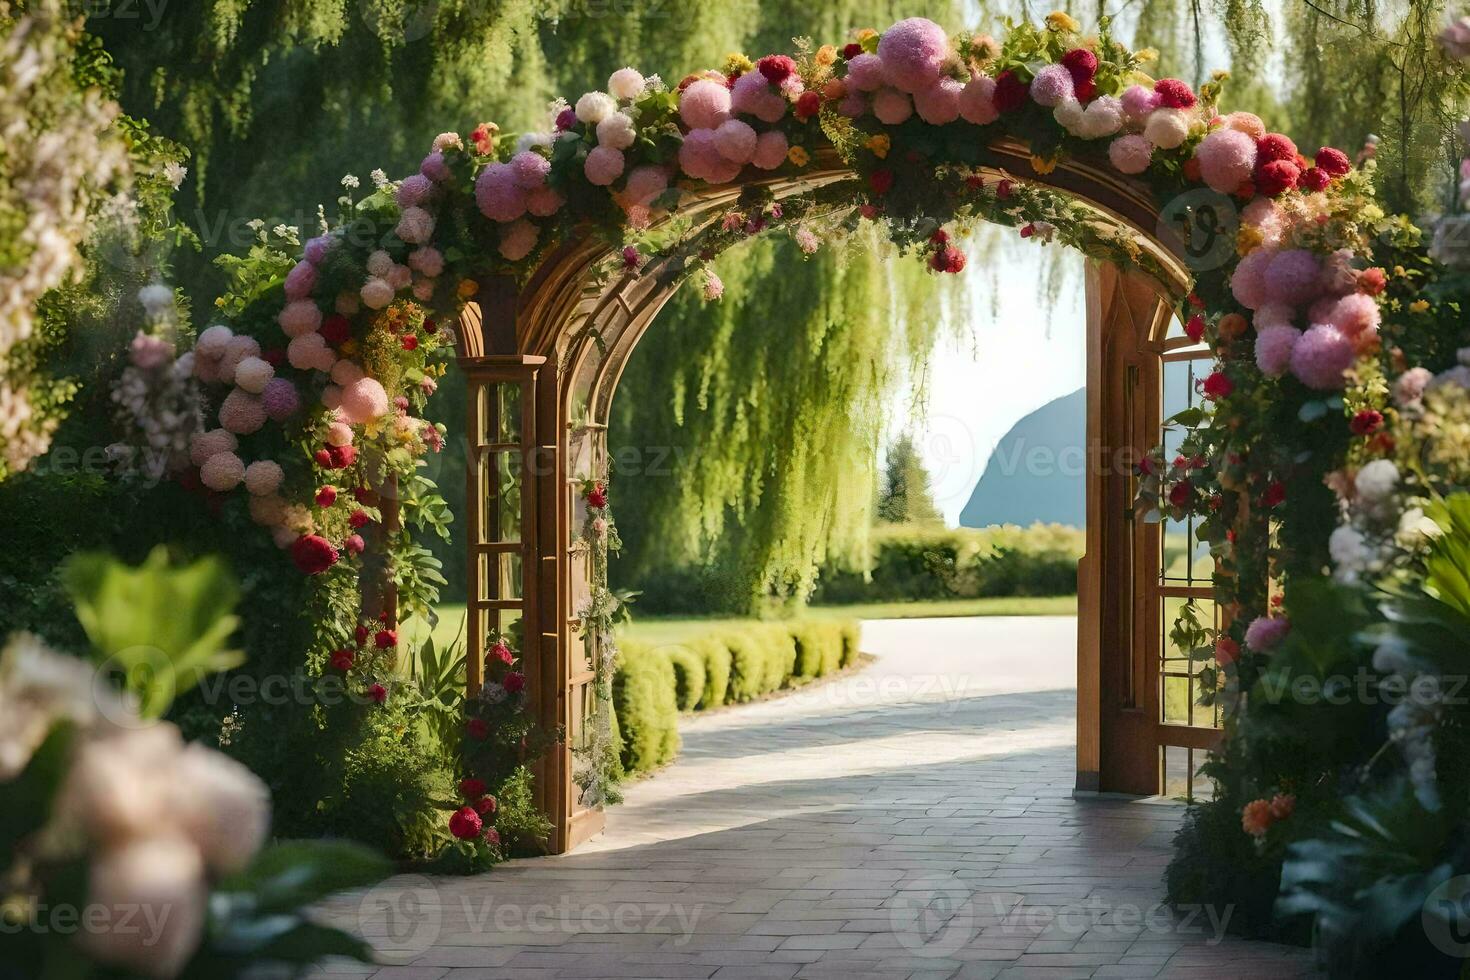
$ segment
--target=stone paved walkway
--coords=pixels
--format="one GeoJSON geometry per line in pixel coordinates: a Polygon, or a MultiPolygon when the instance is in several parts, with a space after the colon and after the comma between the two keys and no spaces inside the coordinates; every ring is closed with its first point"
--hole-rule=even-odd
{"type": "Polygon", "coordinates": [[[1306,951],[1221,937],[1221,909],[1178,920],[1162,907],[1161,875],[1182,808],[1166,803],[1072,798],[1075,671],[1072,618],[870,622],[863,645],[879,659],[864,672],[789,697],[698,717],[685,724],[683,757],[669,769],[630,788],[603,836],[568,856],[511,862],[487,876],[465,879],[395,878],[362,897],[336,903],[333,917],[371,937],[389,963],[376,977],[468,980],[631,978],[966,980],[1038,978],[1282,978],[1312,975],[1306,951]]]}

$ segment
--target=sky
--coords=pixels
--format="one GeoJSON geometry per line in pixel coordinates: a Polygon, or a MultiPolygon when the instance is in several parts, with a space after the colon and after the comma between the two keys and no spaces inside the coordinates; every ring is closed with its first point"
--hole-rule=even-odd
{"type": "MultiPolygon", "coordinates": [[[[891,410],[890,440],[907,429],[915,438],[930,477],[934,498],[947,523],[954,527],[995,446],[1018,420],[1041,406],[1084,385],[1086,321],[1082,255],[1074,250],[1014,238],[986,251],[990,257],[973,261],[963,273],[970,300],[962,322],[943,332],[931,356],[928,377],[900,386],[891,410]],[[1059,271],[1061,288],[1044,298],[1056,285],[1059,271]]],[[[994,229],[998,234],[1015,236],[1010,229],[994,229]]]]}

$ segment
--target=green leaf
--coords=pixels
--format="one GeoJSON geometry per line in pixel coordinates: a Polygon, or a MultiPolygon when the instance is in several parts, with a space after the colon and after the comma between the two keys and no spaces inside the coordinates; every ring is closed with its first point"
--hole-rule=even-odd
{"type": "Polygon", "coordinates": [[[320,841],[282,841],[265,848],[245,871],[221,884],[220,891],[248,896],[251,909],[263,913],[284,913],[318,901],[336,892],[372,884],[392,874],[392,865],[385,857],[370,848],[348,841],[324,840],[320,841]]]}
{"type": "Polygon", "coordinates": [[[238,599],[238,587],[222,561],[210,556],[183,567],[170,567],[163,547],[155,549],[137,569],[99,552],[74,555],[63,567],[62,576],[98,662],[121,673],[125,687],[137,697],[142,718],[160,718],[177,695],[190,689],[208,674],[230,669],[243,662],[243,653],[225,647],[239,624],[233,610],[238,599]]]}
{"type": "MultiPolygon", "coordinates": [[[[0,853],[9,858],[23,839],[41,828],[49,819],[55,794],[67,772],[71,749],[76,734],[74,724],[61,721],[53,726],[22,772],[4,787],[5,806],[0,807],[0,853]]],[[[0,871],[6,866],[0,863],[0,871]]]]}

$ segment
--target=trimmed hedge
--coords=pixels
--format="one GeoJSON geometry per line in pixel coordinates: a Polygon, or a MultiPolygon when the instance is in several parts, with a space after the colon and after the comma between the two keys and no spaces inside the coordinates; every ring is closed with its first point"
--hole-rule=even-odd
{"type": "Polygon", "coordinates": [[[727,629],[683,643],[654,646],[634,640],[620,640],[618,666],[612,683],[614,740],[625,775],[646,772],[672,761],[680,747],[677,723],[679,713],[750,701],[780,690],[797,687],[850,666],[858,660],[861,633],[857,622],[812,621],[785,623],[755,623],[736,629],[727,629]]]}
{"type": "Polygon", "coordinates": [[[981,529],[936,527],[920,525],[888,525],[873,530],[867,555],[850,567],[831,563],[821,570],[813,601],[829,604],[994,597],[1075,595],[1077,563],[1085,548],[1084,532],[1070,527],[1038,524],[1024,529],[1009,524],[981,529]]]}

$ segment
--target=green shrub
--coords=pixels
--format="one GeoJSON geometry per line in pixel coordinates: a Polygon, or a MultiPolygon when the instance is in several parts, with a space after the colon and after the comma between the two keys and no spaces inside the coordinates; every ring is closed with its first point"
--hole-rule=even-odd
{"type": "Polygon", "coordinates": [[[728,645],[719,638],[706,636],[688,643],[689,648],[701,658],[704,671],[704,690],[698,706],[706,709],[725,705],[730,698],[730,685],[732,669],[732,655],[728,645]]]}
{"type": "Polygon", "coordinates": [[[622,742],[621,757],[624,770],[629,773],[650,771],[672,760],[677,754],[680,743],[677,727],[678,708],[674,667],[668,654],[661,649],[635,643],[625,643],[620,650],[619,666],[614,676],[612,696],[622,742]]]}
{"type": "Polygon", "coordinates": [[[841,655],[840,666],[846,668],[856,663],[860,653],[861,633],[860,624],[849,621],[843,623],[841,627],[841,655]]]}
{"type": "Polygon", "coordinates": [[[766,647],[753,630],[742,630],[724,634],[721,638],[731,653],[731,669],[729,685],[728,703],[739,703],[753,700],[764,693],[767,660],[766,647]]]}
{"type": "Polygon", "coordinates": [[[836,622],[813,621],[793,624],[789,629],[797,647],[797,660],[793,676],[799,681],[807,681],[836,672],[842,665],[843,641],[842,624],[836,622]]]}
{"type": "Polygon", "coordinates": [[[686,646],[680,645],[671,645],[663,648],[669,656],[675,674],[676,698],[677,707],[681,711],[693,711],[697,707],[705,693],[705,669],[703,659],[698,653],[686,646]]]}
{"type": "Polygon", "coordinates": [[[772,693],[788,686],[795,670],[797,650],[793,635],[788,627],[780,625],[772,625],[758,631],[765,650],[766,664],[765,677],[762,687],[764,693],[772,693]]]}

